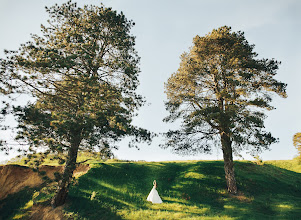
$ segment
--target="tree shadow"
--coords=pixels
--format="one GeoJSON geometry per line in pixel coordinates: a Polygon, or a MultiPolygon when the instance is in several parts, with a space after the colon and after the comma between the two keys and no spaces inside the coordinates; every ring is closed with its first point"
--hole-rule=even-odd
{"type": "Polygon", "coordinates": [[[180,194],[181,198],[186,200],[190,203],[196,205],[201,205],[212,208],[219,209],[223,207],[223,201],[219,199],[221,196],[221,192],[225,192],[225,182],[223,177],[224,175],[223,166],[223,162],[217,161],[202,161],[204,162],[188,163],[177,180],[178,182],[178,186],[176,189],[180,194]]]}
{"type": "Polygon", "coordinates": [[[239,189],[245,193],[245,195],[252,198],[252,202],[248,206],[249,213],[261,213],[262,215],[273,216],[274,218],[289,219],[297,219],[297,217],[301,215],[301,174],[271,165],[270,164],[258,165],[251,163],[236,163],[237,173],[237,180],[239,189]]]}
{"type": "Polygon", "coordinates": [[[77,219],[93,219],[97,220],[101,219],[106,220],[118,220],[123,219],[118,215],[117,215],[115,211],[101,203],[100,204],[98,200],[93,200],[85,198],[81,196],[79,197],[72,195],[70,195],[67,202],[67,206],[63,209],[66,211],[70,214],[72,218],[77,219]]]}
{"type": "Polygon", "coordinates": [[[11,219],[12,219],[15,214],[21,210],[32,197],[33,194],[37,188],[31,188],[27,187],[22,190],[16,193],[8,195],[5,199],[1,200],[0,201],[0,220],[11,219]]]}
{"type": "MultiPolygon", "coordinates": [[[[293,219],[301,215],[300,207],[301,201],[301,174],[290,171],[271,165],[256,165],[250,162],[235,162],[235,169],[237,182],[239,190],[239,194],[235,196],[227,193],[224,172],[224,166],[223,161],[199,161],[201,162],[153,163],[102,163],[93,168],[85,175],[79,178],[77,184],[70,189],[70,203],[68,211],[73,212],[88,219],[99,219],[102,215],[104,219],[109,216],[113,219],[121,219],[118,210],[122,209],[131,210],[145,210],[156,209],[168,212],[182,212],[175,209],[176,205],[180,206],[206,208],[204,212],[207,216],[228,216],[229,218],[244,219],[248,219],[257,218],[261,219],[276,218],[293,219]],[[152,187],[152,183],[155,178],[158,184],[157,189],[164,203],[161,207],[153,205],[145,200],[152,187]],[[94,190],[96,194],[94,200],[90,200],[94,190]]],[[[198,212],[191,211],[196,216],[198,212]]]]}
{"type": "Polygon", "coordinates": [[[77,184],[71,187],[69,195],[70,201],[69,212],[73,212],[88,219],[96,219],[102,214],[103,210],[100,208],[109,207],[109,209],[105,208],[104,212],[108,213],[112,216],[119,209],[147,209],[151,204],[146,201],[147,196],[152,188],[153,180],[156,179],[158,183],[158,192],[164,196],[170,192],[172,192],[171,187],[174,184],[177,177],[182,171],[184,167],[171,163],[107,163],[109,164],[102,163],[93,168],[85,175],[79,178],[77,184]],[[87,214],[85,209],[93,209],[94,215],[87,214]],[[91,197],[94,191],[96,195],[93,201],[91,201],[91,197]]]}

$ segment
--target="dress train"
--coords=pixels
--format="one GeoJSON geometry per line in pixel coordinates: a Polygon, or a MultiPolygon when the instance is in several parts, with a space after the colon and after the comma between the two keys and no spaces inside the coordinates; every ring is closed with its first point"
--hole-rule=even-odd
{"type": "Polygon", "coordinates": [[[149,201],[153,203],[162,203],[162,201],[156,189],[157,183],[156,185],[156,181],[154,181],[154,185],[147,198],[147,201],[149,201]]]}

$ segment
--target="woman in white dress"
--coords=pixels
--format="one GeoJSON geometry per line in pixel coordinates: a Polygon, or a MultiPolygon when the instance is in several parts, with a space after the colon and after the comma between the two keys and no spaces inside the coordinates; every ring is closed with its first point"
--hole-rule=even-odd
{"type": "Polygon", "coordinates": [[[162,201],[156,189],[157,185],[156,180],[154,180],[153,185],[154,185],[147,198],[147,201],[149,201],[153,203],[162,203],[162,201]]]}

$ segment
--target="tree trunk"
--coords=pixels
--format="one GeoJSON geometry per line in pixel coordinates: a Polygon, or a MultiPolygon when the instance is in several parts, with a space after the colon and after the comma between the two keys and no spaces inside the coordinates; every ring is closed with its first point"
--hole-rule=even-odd
{"type": "Polygon", "coordinates": [[[223,153],[224,163],[225,177],[229,193],[235,194],[237,193],[237,189],[234,171],[233,159],[232,152],[232,147],[231,145],[232,143],[228,135],[224,132],[221,135],[221,141],[223,153]]]}
{"type": "Polygon", "coordinates": [[[71,144],[71,147],[69,148],[67,160],[64,169],[62,177],[58,184],[57,191],[54,197],[53,198],[51,203],[54,208],[63,205],[65,202],[68,194],[70,182],[71,182],[73,174],[74,169],[75,171],[76,165],[77,155],[80,142],[81,141],[75,141],[75,143],[71,144]]]}

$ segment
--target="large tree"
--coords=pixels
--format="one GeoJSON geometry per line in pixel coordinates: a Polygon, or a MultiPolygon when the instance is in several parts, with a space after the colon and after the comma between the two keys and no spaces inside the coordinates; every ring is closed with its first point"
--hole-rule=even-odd
{"type": "Polygon", "coordinates": [[[122,12],[118,13],[110,8],[85,5],[82,9],[70,1],[61,5],[55,5],[46,9],[50,17],[48,26],[41,25],[42,36],[32,35],[32,40],[24,44],[16,51],[6,51],[7,58],[1,60],[1,73],[3,90],[15,93],[27,93],[35,99],[26,105],[14,107],[14,113],[17,117],[18,125],[18,134],[16,139],[25,143],[29,144],[29,152],[36,152],[41,151],[46,154],[53,153],[63,160],[65,156],[65,164],[63,174],[58,184],[57,192],[52,201],[54,207],[64,204],[67,195],[73,172],[76,166],[77,155],[79,150],[87,149],[91,151],[99,151],[110,154],[115,142],[126,136],[132,136],[133,138],[130,144],[141,141],[151,141],[151,133],[146,130],[132,125],[132,119],[136,114],[136,110],[145,103],[143,98],[135,92],[139,83],[138,79],[139,67],[138,69],[139,58],[134,48],[136,39],[130,34],[130,30],[134,23],[126,18],[122,12]]]}
{"type": "Polygon", "coordinates": [[[181,57],[180,66],[176,72],[172,74],[165,86],[167,97],[166,108],[171,114],[163,120],[167,122],[173,122],[178,119],[182,119],[180,129],[166,132],[166,140],[165,147],[171,147],[176,153],[187,153],[210,152],[215,145],[221,146],[223,152],[225,175],[228,191],[233,194],[237,193],[233,162],[233,151],[237,152],[248,149],[254,153],[259,153],[263,150],[268,149],[271,144],[278,141],[268,132],[264,131],[265,110],[272,110],[271,101],[273,92],[286,98],[286,84],[277,81],[274,77],[278,69],[280,62],[273,59],[256,59],[257,55],[253,50],[255,46],[248,43],[243,32],[232,32],[230,27],[225,26],[214,30],[203,37],[196,36],[193,40],[193,45],[188,53],[184,53],[181,57]]]}

